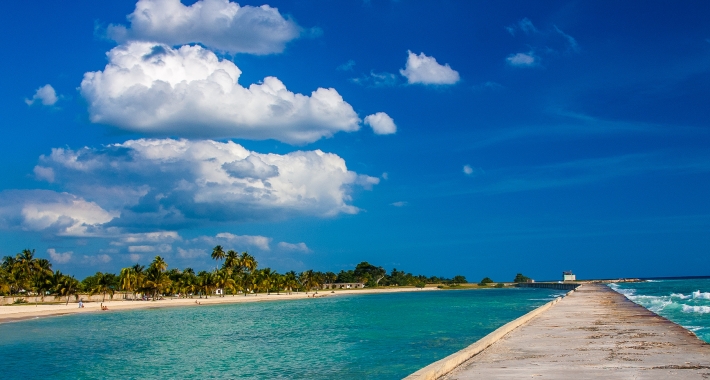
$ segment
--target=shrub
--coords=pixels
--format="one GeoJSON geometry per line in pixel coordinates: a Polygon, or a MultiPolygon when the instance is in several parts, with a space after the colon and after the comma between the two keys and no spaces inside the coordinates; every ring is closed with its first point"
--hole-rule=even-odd
{"type": "Polygon", "coordinates": [[[497,283],[495,287],[498,288],[503,288],[504,286],[504,284],[502,283],[497,283]]]}
{"type": "Polygon", "coordinates": [[[484,277],[479,283],[479,286],[487,286],[489,284],[493,283],[494,281],[488,277],[484,277]]]}
{"type": "Polygon", "coordinates": [[[23,298],[19,298],[17,299],[12,303],[15,304],[25,304],[29,302],[23,298]]]}

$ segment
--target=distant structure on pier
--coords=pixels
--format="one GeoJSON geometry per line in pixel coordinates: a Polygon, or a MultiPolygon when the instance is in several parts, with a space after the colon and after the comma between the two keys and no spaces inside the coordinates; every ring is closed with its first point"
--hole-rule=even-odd
{"type": "Polygon", "coordinates": [[[573,273],[572,271],[563,271],[563,281],[576,281],[576,277],[573,273]]]}

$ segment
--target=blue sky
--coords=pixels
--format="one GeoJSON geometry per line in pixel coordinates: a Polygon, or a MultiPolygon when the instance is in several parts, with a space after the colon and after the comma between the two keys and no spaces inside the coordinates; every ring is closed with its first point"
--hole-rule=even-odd
{"type": "Polygon", "coordinates": [[[54,262],[54,267],[81,277],[99,270],[112,271],[162,255],[172,267],[212,268],[208,253],[215,244],[255,254],[261,265],[281,270],[345,270],[364,260],[386,267],[433,275],[510,280],[519,272],[538,279],[554,279],[570,268],[583,277],[706,275],[710,258],[710,112],[710,29],[707,3],[531,2],[289,1],[255,2],[143,0],[104,2],[13,2],[0,17],[4,45],[0,157],[0,255],[10,255],[28,247],[54,262]]]}

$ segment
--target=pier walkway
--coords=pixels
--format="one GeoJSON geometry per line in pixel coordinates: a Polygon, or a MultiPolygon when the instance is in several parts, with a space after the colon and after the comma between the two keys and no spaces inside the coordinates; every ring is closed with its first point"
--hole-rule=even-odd
{"type": "Polygon", "coordinates": [[[502,338],[446,375],[443,379],[521,379],[526,378],[549,379],[710,379],[710,346],[697,338],[694,334],[632,302],[606,286],[598,284],[585,284],[546,311],[502,338]]]}

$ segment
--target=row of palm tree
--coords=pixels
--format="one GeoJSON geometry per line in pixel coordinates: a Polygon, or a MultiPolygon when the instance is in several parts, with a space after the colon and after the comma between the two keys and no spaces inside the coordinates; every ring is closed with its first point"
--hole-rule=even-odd
{"type": "Polygon", "coordinates": [[[154,300],[165,294],[176,295],[183,297],[208,297],[214,294],[223,297],[228,294],[235,295],[239,294],[243,295],[265,293],[269,295],[273,292],[280,292],[309,291],[321,288],[324,283],[335,281],[335,274],[318,272],[310,270],[298,274],[293,271],[281,274],[269,268],[259,269],[257,260],[247,252],[238,253],[233,250],[225,250],[219,245],[212,250],[211,257],[219,264],[214,270],[196,272],[191,268],[167,270],[167,263],[158,255],[147,268],[139,264],[122,269],[119,276],[120,289],[132,294],[135,300],[139,293],[154,300]]]}
{"type": "Polygon", "coordinates": [[[36,258],[34,250],[26,249],[14,256],[5,256],[0,264],[0,292],[10,295],[14,299],[20,295],[37,295],[43,302],[46,295],[53,295],[57,297],[66,297],[67,304],[72,295],[76,295],[80,288],[80,283],[72,276],[65,275],[59,271],[53,271],[51,263],[46,259],[36,258]]]}
{"type": "Polygon", "coordinates": [[[166,294],[184,297],[208,297],[215,294],[222,297],[226,295],[268,294],[285,292],[321,290],[327,284],[361,282],[370,286],[413,285],[446,280],[433,277],[417,276],[394,269],[389,276],[383,268],[364,262],[358,264],[354,270],[342,271],[338,274],[309,270],[299,273],[292,271],[281,274],[269,268],[259,268],[257,260],[247,252],[238,253],[234,250],[226,250],[218,244],[212,250],[211,256],[217,264],[213,270],[196,272],[192,269],[168,269],[168,263],[159,255],[146,267],[139,264],[122,269],[119,275],[99,272],[79,282],[73,277],[52,270],[52,265],[48,260],[34,257],[34,250],[26,249],[14,256],[6,256],[0,264],[0,294],[8,294],[14,297],[21,295],[37,295],[43,300],[46,295],[65,297],[68,304],[71,295],[78,298],[78,294],[101,294],[104,301],[119,291],[126,291],[135,301],[140,293],[142,298],[155,300],[166,294]]]}

